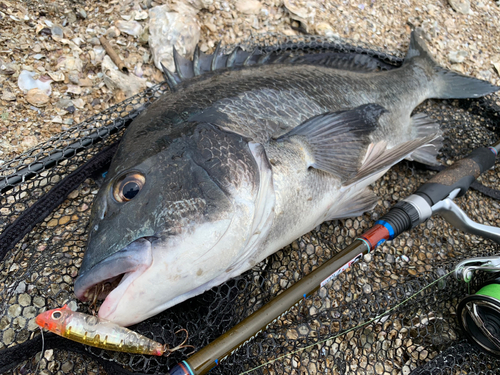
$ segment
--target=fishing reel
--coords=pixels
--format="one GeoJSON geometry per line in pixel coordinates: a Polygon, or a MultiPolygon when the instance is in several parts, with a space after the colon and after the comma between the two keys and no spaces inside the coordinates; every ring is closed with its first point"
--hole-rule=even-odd
{"type": "MultiPolygon", "coordinates": [[[[484,285],[474,294],[467,296],[459,303],[457,311],[458,321],[468,339],[486,352],[495,356],[500,357],[500,277],[484,285]]],[[[494,256],[492,257],[470,258],[459,263],[455,271],[455,275],[457,279],[462,280],[468,283],[473,279],[474,271],[500,272],[500,256],[494,256]]]]}

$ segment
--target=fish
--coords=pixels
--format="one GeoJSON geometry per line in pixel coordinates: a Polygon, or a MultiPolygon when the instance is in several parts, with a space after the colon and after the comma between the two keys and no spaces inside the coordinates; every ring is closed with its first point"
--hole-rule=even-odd
{"type": "Polygon", "coordinates": [[[294,56],[280,51],[268,52],[261,50],[250,52],[237,48],[227,55],[217,47],[214,55],[204,55],[197,49],[191,62],[174,51],[175,72],[164,71],[170,90],[134,119],[124,135],[92,207],[87,246],[74,288],[77,298],[84,301],[104,299],[98,313],[100,317],[127,326],[144,320],[249,270],[264,259],[325,221],[358,216],[374,207],[378,199],[369,186],[403,158],[436,165],[436,156],[443,142],[439,125],[423,113],[411,114],[426,99],[479,97],[498,91],[499,87],[437,66],[426,46],[420,29],[411,33],[408,52],[401,67],[386,66],[373,57],[357,53],[347,54],[325,51],[317,54],[294,56]]]}

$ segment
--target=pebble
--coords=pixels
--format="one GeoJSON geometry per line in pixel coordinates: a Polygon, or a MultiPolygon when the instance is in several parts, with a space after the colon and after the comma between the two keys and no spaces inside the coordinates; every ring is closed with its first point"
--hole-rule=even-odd
{"type": "Polygon", "coordinates": [[[492,72],[489,70],[483,70],[479,72],[479,78],[485,80],[490,81],[492,77],[492,72]]]}
{"type": "Polygon", "coordinates": [[[12,101],[16,100],[16,95],[9,90],[8,89],[4,89],[2,93],[1,99],[7,101],[12,101]]]}
{"type": "Polygon", "coordinates": [[[136,13],[134,17],[134,18],[136,21],[145,20],[148,18],[148,12],[144,11],[139,11],[141,12],[136,13]]]}
{"type": "Polygon", "coordinates": [[[31,303],[31,298],[29,294],[24,293],[20,295],[19,294],[18,300],[19,304],[24,307],[30,305],[31,303]]]}
{"type": "Polygon", "coordinates": [[[13,304],[15,305],[11,305],[8,309],[8,315],[12,317],[16,317],[20,315],[22,310],[21,306],[18,304],[13,304]]]}
{"type": "Polygon", "coordinates": [[[50,362],[51,361],[52,361],[54,356],[53,355],[53,349],[47,349],[49,350],[45,350],[44,354],[43,354],[45,359],[50,362]]]}
{"type": "Polygon", "coordinates": [[[77,85],[79,84],[79,73],[75,71],[71,71],[73,72],[69,72],[68,77],[69,81],[77,85]]]}
{"type": "Polygon", "coordinates": [[[470,1],[468,0],[448,0],[449,3],[452,8],[457,12],[462,14],[466,14],[466,15],[470,13],[470,1]]]}
{"type": "Polygon", "coordinates": [[[87,14],[85,10],[81,8],[80,8],[78,9],[77,10],[77,14],[80,18],[85,19],[87,18],[87,14]]]}
{"type": "Polygon", "coordinates": [[[111,27],[107,29],[106,34],[105,34],[107,38],[115,38],[119,36],[120,36],[120,30],[115,26],[111,26],[111,27]]]}
{"type": "Polygon", "coordinates": [[[448,57],[450,62],[455,64],[458,63],[462,63],[468,55],[468,52],[466,51],[454,51],[450,52],[448,57]]]}
{"type": "Polygon", "coordinates": [[[56,41],[61,41],[64,35],[64,33],[62,27],[58,25],[53,25],[50,30],[52,38],[56,41]]]}
{"type": "Polygon", "coordinates": [[[45,299],[43,297],[39,296],[35,296],[33,299],[33,305],[36,307],[41,308],[45,306],[45,299]]]}
{"type": "Polygon", "coordinates": [[[257,14],[260,10],[262,8],[262,4],[260,1],[254,0],[240,0],[236,2],[235,6],[236,10],[244,14],[257,14]]]}
{"type": "Polygon", "coordinates": [[[82,88],[77,85],[68,85],[67,88],[66,92],[69,93],[75,94],[76,95],[80,95],[82,92],[82,88]]]}
{"type": "Polygon", "coordinates": [[[40,107],[44,106],[48,103],[50,99],[48,95],[45,92],[38,88],[34,88],[30,90],[29,90],[26,96],[26,100],[31,104],[35,106],[40,107]]]}

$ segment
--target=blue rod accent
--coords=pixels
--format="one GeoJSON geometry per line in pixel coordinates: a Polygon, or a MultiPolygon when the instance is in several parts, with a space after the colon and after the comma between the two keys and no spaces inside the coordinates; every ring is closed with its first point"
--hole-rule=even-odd
{"type": "Polygon", "coordinates": [[[190,375],[195,375],[194,373],[187,362],[185,361],[180,362],[183,364],[184,364],[190,373],[190,375]]]}
{"type": "Polygon", "coordinates": [[[395,233],[393,228],[390,223],[387,222],[383,220],[379,220],[374,223],[374,225],[375,225],[379,224],[383,226],[388,230],[389,234],[389,240],[392,240],[394,237],[395,233]]]}

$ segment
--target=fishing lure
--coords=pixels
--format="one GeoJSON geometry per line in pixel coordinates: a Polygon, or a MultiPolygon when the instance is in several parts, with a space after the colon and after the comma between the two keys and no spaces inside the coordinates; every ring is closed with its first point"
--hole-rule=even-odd
{"type": "Polygon", "coordinates": [[[66,304],[62,308],[58,308],[39,314],[36,318],[36,323],[41,327],[61,336],[80,343],[104,349],[137,354],[153,355],[157,356],[168,355],[179,349],[192,346],[188,345],[184,345],[188,337],[186,329],[175,332],[186,331],[186,338],[181,344],[171,350],[166,344],[164,345],[112,322],[94,316],[72,311],[66,304]]]}

